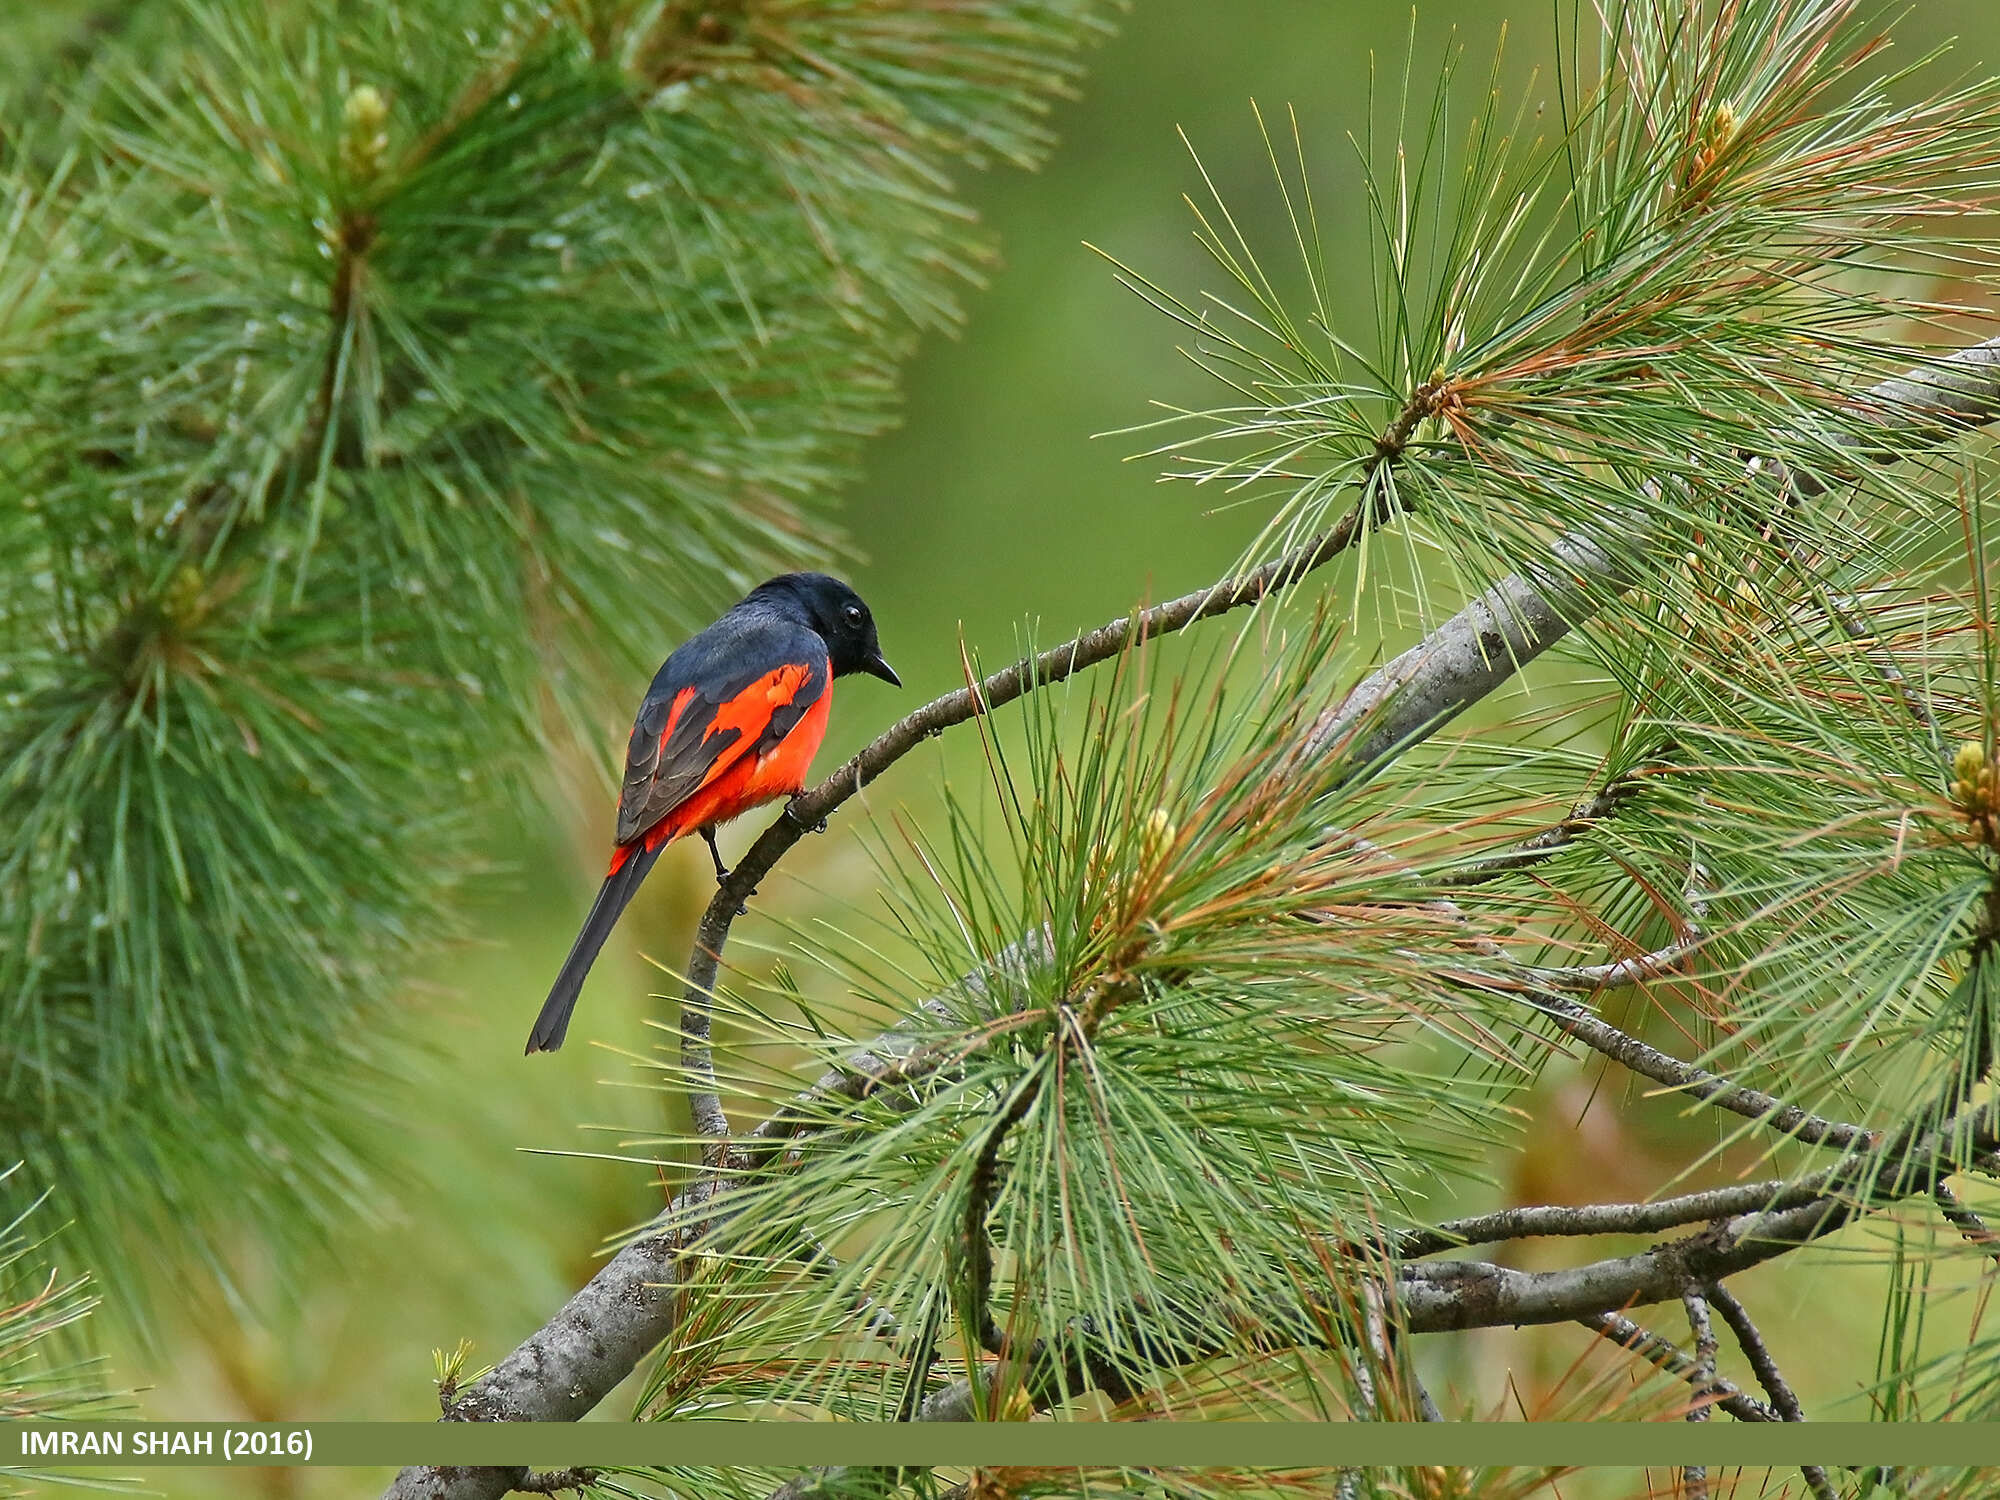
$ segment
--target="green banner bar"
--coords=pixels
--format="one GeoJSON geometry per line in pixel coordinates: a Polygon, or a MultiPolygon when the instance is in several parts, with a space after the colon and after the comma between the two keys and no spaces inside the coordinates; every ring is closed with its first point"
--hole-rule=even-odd
{"type": "Polygon", "coordinates": [[[295,1425],[148,1422],[0,1423],[0,1468],[321,1465],[331,1466],[440,1465],[797,1467],[860,1464],[919,1466],[1198,1467],[1225,1468],[1412,1465],[1749,1466],[1841,1465],[1958,1466],[2000,1464],[2000,1424],[1495,1423],[1110,1423],[882,1424],[747,1422],[504,1424],[326,1422],[295,1425]]]}

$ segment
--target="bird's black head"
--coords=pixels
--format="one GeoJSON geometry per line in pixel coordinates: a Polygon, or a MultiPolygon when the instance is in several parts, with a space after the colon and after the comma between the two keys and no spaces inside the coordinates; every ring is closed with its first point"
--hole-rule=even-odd
{"type": "Polygon", "coordinates": [[[827,644],[833,676],[864,672],[900,687],[900,679],[882,656],[872,615],[864,602],[846,583],[823,573],[803,572],[774,577],[754,590],[744,602],[763,601],[783,608],[820,635],[827,644]]]}

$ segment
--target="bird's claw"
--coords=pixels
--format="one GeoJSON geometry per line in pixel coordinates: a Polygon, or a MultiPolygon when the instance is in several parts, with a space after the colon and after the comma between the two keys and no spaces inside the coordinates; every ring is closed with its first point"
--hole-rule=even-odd
{"type": "Polygon", "coordinates": [[[732,872],[722,864],[712,828],[702,828],[701,835],[711,855],[718,886],[726,884],[732,872]]]}

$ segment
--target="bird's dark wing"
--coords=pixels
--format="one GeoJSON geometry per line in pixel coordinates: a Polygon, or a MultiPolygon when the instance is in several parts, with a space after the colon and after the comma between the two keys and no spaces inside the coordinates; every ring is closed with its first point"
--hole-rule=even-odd
{"type": "Polygon", "coordinates": [[[668,658],[640,710],[629,743],[615,838],[620,846],[633,842],[744,757],[776,747],[828,688],[829,676],[826,648],[818,636],[801,627],[776,628],[765,622],[743,622],[727,616],[668,658]]]}

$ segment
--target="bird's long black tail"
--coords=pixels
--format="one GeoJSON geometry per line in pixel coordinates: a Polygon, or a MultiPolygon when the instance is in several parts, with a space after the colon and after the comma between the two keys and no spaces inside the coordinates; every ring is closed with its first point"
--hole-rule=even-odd
{"type": "Polygon", "coordinates": [[[562,1045],[581,987],[592,965],[618,919],[666,845],[664,841],[655,847],[637,849],[615,870],[607,876],[537,1018],[526,1047],[526,1053],[557,1050],[562,1045]]]}

